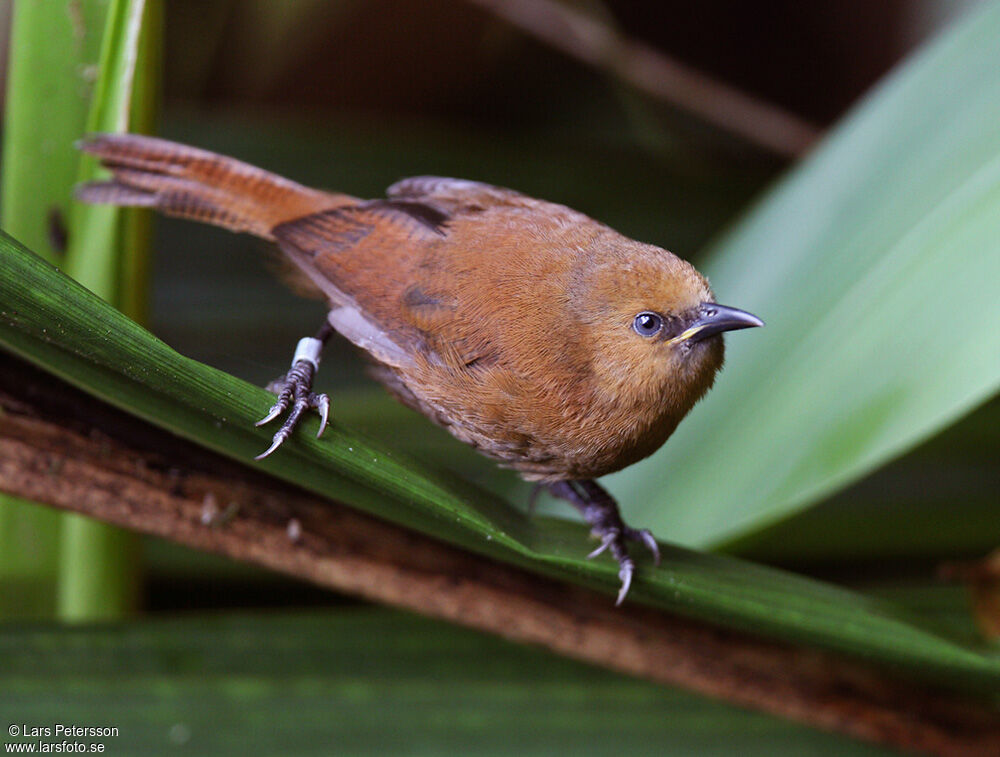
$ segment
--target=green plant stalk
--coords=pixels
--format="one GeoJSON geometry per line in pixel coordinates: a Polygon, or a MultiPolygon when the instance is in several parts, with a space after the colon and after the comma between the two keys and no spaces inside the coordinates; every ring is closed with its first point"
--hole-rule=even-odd
{"type": "Polygon", "coordinates": [[[77,177],[79,158],[73,146],[86,122],[99,57],[106,2],[67,3],[63,0],[37,0],[14,3],[10,41],[10,55],[3,137],[3,170],[0,174],[0,218],[6,231],[13,233],[51,263],[61,258],[65,251],[57,244],[51,229],[57,215],[64,225],[69,215],[73,185],[77,177]]]}
{"type": "MultiPolygon", "coordinates": [[[[138,209],[124,209],[121,232],[118,309],[141,324],[148,323],[153,229],[153,213],[138,209]]],[[[145,15],[139,40],[130,111],[130,131],[138,133],[154,133],[158,118],[161,95],[162,69],[164,34],[164,0],[145,0],[145,15]]]]}
{"type": "MultiPolygon", "coordinates": [[[[91,98],[107,2],[66,2],[62,0],[34,0],[14,3],[10,41],[9,69],[4,119],[2,172],[0,176],[0,223],[52,262],[61,258],[60,232],[69,216],[72,188],[80,162],[72,146],[83,128],[91,98]]],[[[59,533],[66,516],[0,495],[0,584],[0,618],[49,616],[55,611],[59,533]]]]}
{"type": "MultiPolygon", "coordinates": [[[[151,131],[156,108],[160,67],[163,14],[161,0],[116,0],[109,10],[101,55],[100,72],[85,131],[151,131]]],[[[70,218],[70,242],[65,265],[67,273],[136,320],[145,317],[147,306],[151,221],[147,212],[114,208],[76,205],[72,208],[70,218]]],[[[139,543],[134,534],[79,516],[70,516],[64,524],[57,601],[58,615],[65,620],[76,621],[120,617],[136,605],[139,569],[139,543]]],[[[80,180],[92,178],[96,167],[89,161],[82,164],[80,180]]]]}
{"type": "Polygon", "coordinates": [[[0,619],[51,617],[54,611],[59,551],[59,536],[61,524],[67,516],[18,498],[0,494],[0,595],[0,619]]]}

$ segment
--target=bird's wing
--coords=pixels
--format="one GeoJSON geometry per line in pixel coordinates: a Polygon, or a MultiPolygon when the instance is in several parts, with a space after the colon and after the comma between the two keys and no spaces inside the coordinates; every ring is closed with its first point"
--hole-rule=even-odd
{"type": "Polygon", "coordinates": [[[387,195],[391,200],[416,202],[434,207],[451,216],[481,211],[500,206],[517,207],[527,207],[538,202],[516,191],[479,182],[436,176],[418,176],[401,180],[388,188],[387,195]]]}
{"type": "Polygon", "coordinates": [[[271,233],[287,256],[324,292],[332,306],[329,321],[340,333],[384,363],[399,367],[418,354],[431,360],[452,362],[464,365],[482,359],[483,346],[464,339],[456,330],[462,317],[459,306],[464,299],[461,290],[468,282],[469,274],[449,258],[448,242],[450,215],[440,207],[405,198],[389,198],[313,214],[276,226],[271,233]]]}

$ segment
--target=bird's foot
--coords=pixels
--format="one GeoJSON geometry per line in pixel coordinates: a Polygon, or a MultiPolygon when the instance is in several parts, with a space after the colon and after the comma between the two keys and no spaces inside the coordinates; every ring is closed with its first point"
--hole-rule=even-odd
{"type": "Polygon", "coordinates": [[[641,542],[652,553],[655,565],[660,563],[660,553],[657,543],[650,530],[629,528],[623,521],[615,501],[605,490],[592,480],[555,482],[546,486],[553,495],[568,501],[578,509],[591,526],[591,533],[602,542],[587,558],[594,558],[608,550],[618,563],[621,586],[615,605],[621,605],[630,588],[636,565],[627,548],[627,541],[641,542]]]}
{"type": "Polygon", "coordinates": [[[274,435],[271,446],[254,459],[261,460],[270,455],[289,438],[300,421],[304,412],[314,408],[320,413],[321,421],[317,436],[321,436],[327,425],[330,409],[330,400],[326,394],[311,392],[312,382],[318,367],[319,353],[323,343],[319,340],[311,337],[300,340],[290,370],[283,376],[270,383],[266,388],[277,395],[277,399],[266,416],[254,425],[261,426],[270,422],[280,416],[291,407],[291,411],[282,425],[274,435]]]}

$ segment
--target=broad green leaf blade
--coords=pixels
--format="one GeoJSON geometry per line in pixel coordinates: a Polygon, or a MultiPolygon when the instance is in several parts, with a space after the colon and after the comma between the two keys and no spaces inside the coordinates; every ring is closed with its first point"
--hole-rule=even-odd
{"type": "Polygon", "coordinates": [[[768,322],[764,329],[729,336],[727,365],[713,390],[656,457],[611,479],[611,487],[629,507],[632,519],[689,545],[717,544],[761,528],[808,505],[904,451],[990,397],[1000,384],[1000,73],[996,55],[1000,29],[1000,5],[987,4],[910,61],[837,128],[832,137],[784,181],[714,248],[707,270],[720,301],[748,309],[768,322]]]}
{"type": "MultiPolygon", "coordinates": [[[[0,237],[0,344],[108,402],[171,431],[246,463],[270,441],[268,431],[252,427],[271,403],[271,394],[182,356],[6,236],[0,237]]],[[[920,624],[888,606],[836,588],[735,559],[667,547],[660,569],[642,566],[631,599],[753,632],[858,656],[940,682],[994,692],[1000,689],[1000,661],[920,624]]],[[[313,417],[280,452],[258,465],[274,475],[386,519],[484,554],[569,580],[610,589],[617,586],[616,567],[610,560],[585,561],[586,530],[578,524],[529,517],[469,484],[428,471],[399,454],[355,434],[335,422],[323,440],[313,438],[317,420],[313,417]]]]}
{"type": "Polygon", "coordinates": [[[851,575],[865,564],[874,567],[891,561],[916,567],[964,558],[978,559],[1000,545],[1000,518],[997,511],[1000,498],[1000,467],[996,464],[1000,447],[1000,397],[995,398],[934,438],[820,504],[763,531],[748,536],[745,540],[729,545],[728,550],[748,559],[781,564],[842,564],[851,575]]]}
{"type": "MultiPolygon", "coordinates": [[[[34,725],[58,723],[117,726],[120,735],[102,740],[108,754],[174,755],[178,754],[253,755],[511,755],[725,755],[734,753],[764,757],[885,754],[883,750],[643,681],[639,681],[463,629],[383,610],[349,612],[243,616],[208,615],[86,629],[47,628],[9,629],[0,632],[0,709],[11,723],[34,725]]],[[[38,739],[12,738],[5,732],[0,742],[15,744],[38,739]]]]}

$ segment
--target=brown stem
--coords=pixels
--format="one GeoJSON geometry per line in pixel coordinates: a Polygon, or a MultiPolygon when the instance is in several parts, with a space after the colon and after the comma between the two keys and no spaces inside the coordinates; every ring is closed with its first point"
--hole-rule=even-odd
{"type": "Polygon", "coordinates": [[[663,100],[743,139],[787,158],[799,156],[815,142],[820,132],[819,128],[777,106],[759,100],[677,61],[649,46],[626,37],[594,18],[554,0],[469,0],[555,48],[585,63],[607,71],[639,90],[658,99],[663,100]]]}
{"type": "Polygon", "coordinates": [[[0,491],[277,570],[317,584],[552,649],[558,653],[867,740],[939,755],[993,755],[1000,740],[1000,714],[954,693],[895,678],[851,660],[775,642],[636,606],[613,609],[608,597],[487,560],[303,492],[178,439],[107,406],[14,359],[0,354],[0,491]]]}

